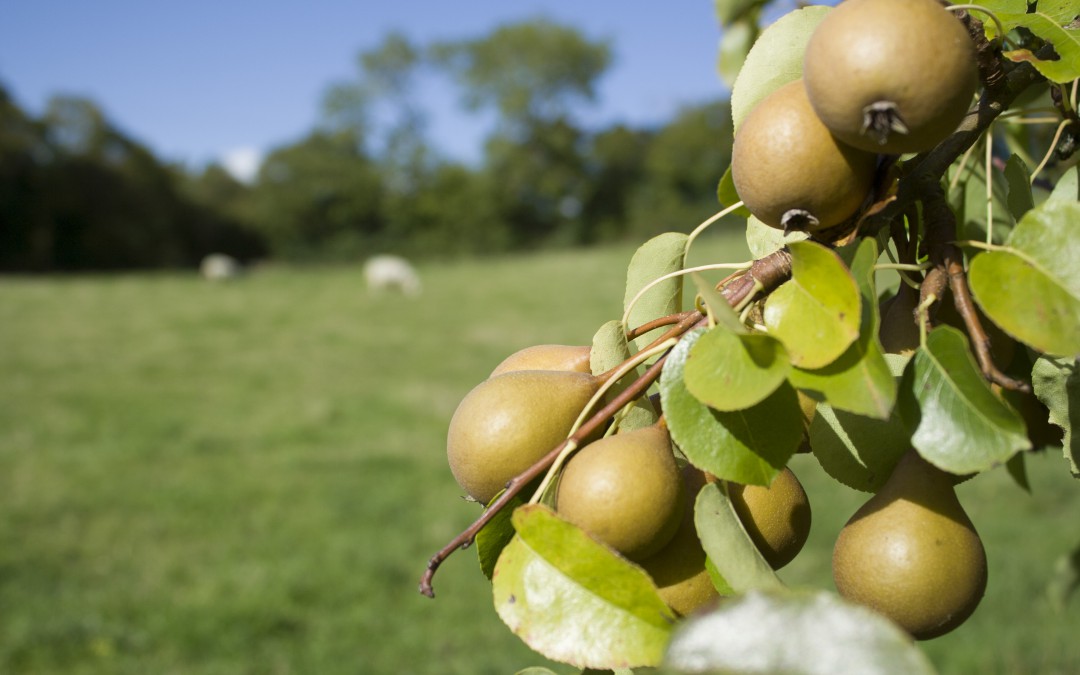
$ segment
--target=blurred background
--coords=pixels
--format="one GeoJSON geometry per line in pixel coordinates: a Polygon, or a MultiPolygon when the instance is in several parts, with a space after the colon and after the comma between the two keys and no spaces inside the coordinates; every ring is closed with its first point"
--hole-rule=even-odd
{"type": "MultiPolygon", "coordinates": [[[[716,210],[716,184],[731,159],[727,88],[717,74],[719,27],[709,1],[641,8],[605,1],[322,3],[259,2],[159,4],[114,0],[92,3],[0,3],[0,673],[507,673],[543,663],[500,623],[471,550],[453,556],[436,576],[436,601],[415,591],[427,559],[478,514],[462,498],[445,463],[445,428],[459,400],[509,352],[537,343],[587,344],[602,322],[621,316],[625,267],[636,246],[656,232],[688,231],[716,210]],[[362,262],[384,252],[412,259],[424,290],[416,296],[368,292],[362,262]],[[227,254],[239,264],[215,284],[195,272],[210,253],[227,254]]],[[[992,577],[984,604],[965,628],[925,646],[943,672],[1064,673],[1080,670],[1079,611],[1050,590],[1055,564],[1076,545],[1080,500],[1058,449],[1030,458],[1031,495],[996,471],[960,486],[961,497],[987,543],[992,577]]],[[[811,545],[783,574],[790,583],[832,588],[828,559],[836,532],[866,497],[832,482],[805,456],[795,465],[815,505],[811,545]]],[[[730,221],[698,242],[691,264],[747,259],[741,223],[730,221]]]]}

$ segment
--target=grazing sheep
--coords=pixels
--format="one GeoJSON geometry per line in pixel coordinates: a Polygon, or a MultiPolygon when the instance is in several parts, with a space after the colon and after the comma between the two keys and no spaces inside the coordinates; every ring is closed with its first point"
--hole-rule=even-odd
{"type": "Polygon", "coordinates": [[[200,266],[200,273],[203,278],[212,281],[219,281],[233,279],[240,276],[243,270],[242,265],[234,258],[226,254],[218,253],[214,253],[206,256],[202,259],[200,266]]]}
{"type": "Polygon", "coordinates": [[[397,290],[409,296],[417,296],[421,291],[421,282],[415,269],[407,260],[399,256],[389,255],[379,255],[369,258],[364,264],[364,276],[370,294],[388,290],[397,290]]]}

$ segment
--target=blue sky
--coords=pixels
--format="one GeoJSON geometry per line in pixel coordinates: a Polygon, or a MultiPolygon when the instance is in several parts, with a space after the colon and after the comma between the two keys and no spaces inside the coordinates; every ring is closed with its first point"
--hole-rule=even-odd
{"type": "MultiPolygon", "coordinates": [[[[303,136],[317,122],[322,94],[331,83],[351,77],[357,52],[375,47],[389,30],[400,30],[416,43],[481,36],[499,24],[539,16],[574,25],[592,39],[609,38],[614,46],[615,61],[600,83],[600,100],[581,116],[586,124],[603,125],[618,121],[641,125],[663,122],[681,107],[725,94],[714,68],[719,32],[710,0],[638,3],[603,0],[461,0],[446,3],[429,0],[222,1],[152,2],[145,0],[97,0],[93,2],[0,0],[0,80],[23,106],[37,115],[52,93],[80,94],[96,100],[112,122],[166,159],[195,166],[213,159],[253,157],[303,136]]],[[[486,121],[464,113],[447,85],[432,80],[419,91],[421,101],[433,114],[428,133],[434,144],[447,154],[464,159],[476,158],[486,121]]]]}

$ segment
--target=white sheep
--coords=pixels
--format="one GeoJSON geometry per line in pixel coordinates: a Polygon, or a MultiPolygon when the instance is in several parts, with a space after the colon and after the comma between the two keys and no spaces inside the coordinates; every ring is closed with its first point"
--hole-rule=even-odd
{"type": "Polygon", "coordinates": [[[226,254],[218,253],[214,253],[206,256],[202,259],[200,266],[200,275],[207,280],[214,281],[228,280],[240,276],[243,270],[242,265],[234,258],[226,254]]]}
{"type": "Polygon", "coordinates": [[[370,294],[388,290],[397,290],[409,296],[419,295],[421,291],[421,284],[420,279],[414,267],[405,259],[399,256],[391,255],[379,255],[369,258],[364,264],[364,276],[370,294]]]}

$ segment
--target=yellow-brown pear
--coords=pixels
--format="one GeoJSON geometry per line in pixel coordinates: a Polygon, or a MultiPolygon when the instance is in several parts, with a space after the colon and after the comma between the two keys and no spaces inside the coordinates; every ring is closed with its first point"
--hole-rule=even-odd
{"type": "Polygon", "coordinates": [[[732,146],[732,178],[737,192],[747,209],[764,224],[774,228],[814,232],[834,226],[854,215],[870,191],[875,173],[876,155],[840,143],[819,120],[811,107],[801,79],[780,87],[758,103],[751,111],[737,131],[732,146]]]}
{"type": "Polygon", "coordinates": [[[842,530],[834,548],[833,563],[834,580],[841,595],[850,600],[868,606],[893,620],[917,639],[929,639],[945,634],[963,623],[975,609],[983,594],[987,579],[987,565],[983,544],[953,490],[954,477],[927,463],[913,449],[902,457],[882,489],[857,511],[842,530]]]}
{"type": "Polygon", "coordinates": [[[694,504],[699,491],[706,483],[705,473],[688,463],[681,471],[685,497],[683,514],[678,528],[670,541],[659,552],[639,563],[653,579],[664,602],[679,615],[685,616],[717,600],[720,596],[713,584],[705,567],[706,556],[697,533],[694,518],[694,504]]]}
{"type": "Polygon", "coordinates": [[[846,0],[826,15],[812,34],[805,51],[803,71],[809,99],[822,122],[842,141],[867,151],[894,154],[920,152],[931,149],[956,129],[968,110],[979,79],[973,43],[961,21],[935,0],[846,0]]]}
{"type": "Polygon", "coordinates": [[[748,534],[763,556],[773,569],[779,569],[791,561],[800,552],[808,537],[811,524],[811,512],[808,498],[801,484],[790,468],[785,467],[768,487],[728,483],[728,494],[734,508],[748,534]]]}
{"type": "Polygon", "coordinates": [[[560,478],[556,509],[563,517],[629,558],[640,560],[655,554],[670,541],[679,525],[683,509],[683,486],[666,428],[659,424],[600,439],[582,448],[568,462],[560,478]]]}
{"type": "Polygon", "coordinates": [[[603,382],[586,373],[553,371],[514,371],[493,377],[479,384],[461,401],[451,420],[447,440],[447,455],[452,472],[459,485],[474,499],[486,505],[514,477],[527,469],[565,439],[581,411],[603,382]]]}
{"type": "Polygon", "coordinates": [[[881,319],[879,329],[879,338],[884,352],[890,354],[911,355],[920,346],[920,333],[915,312],[919,303],[919,291],[901,282],[896,295],[882,303],[880,310],[881,319]]]}
{"type": "Polygon", "coordinates": [[[534,370],[569,371],[591,373],[590,363],[591,347],[587,346],[548,344],[528,347],[511,354],[498,365],[491,374],[492,377],[511,371],[534,370]]]}

